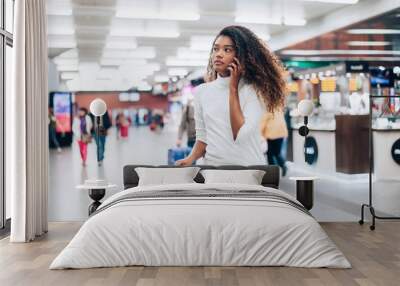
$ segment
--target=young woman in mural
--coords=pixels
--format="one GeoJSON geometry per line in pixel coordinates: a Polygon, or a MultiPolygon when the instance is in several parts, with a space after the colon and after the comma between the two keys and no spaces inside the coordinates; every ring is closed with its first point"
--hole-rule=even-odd
{"type": "Polygon", "coordinates": [[[223,29],[214,40],[207,70],[207,82],[197,87],[194,98],[195,102],[196,143],[190,155],[176,163],[178,165],[185,166],[190,165],[198,159],[204,156],[204,163],[210,165],[236,164],[241,165],[266,164],[261,142],[260,125],[262,117],[265,112],[272,112],[282,109],[286,92],[283,74],[284,70],[280,62],[268,48],[265,43],[247,28],[239,26],[230,26],[223,29]]]}

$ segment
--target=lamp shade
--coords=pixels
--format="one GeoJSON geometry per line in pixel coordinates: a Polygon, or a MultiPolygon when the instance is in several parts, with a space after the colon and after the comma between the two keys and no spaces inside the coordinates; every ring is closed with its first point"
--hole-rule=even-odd
{"type": "Polygon", "coordinates": [[[304,99],[300,101],[298,105],[298,111],[301,116],[310,116],[313,111],[313,109],[314,105],[312,101],[308,99],[304,99]]]}
{"type": "Polygon", "coordinates": [[[93,100],[90,105],[90,112],[95,116],[101,116],[106,113],[107,109],[107,106],[105,102],[101,99],[97,98],[98,99],[93,100]]]}

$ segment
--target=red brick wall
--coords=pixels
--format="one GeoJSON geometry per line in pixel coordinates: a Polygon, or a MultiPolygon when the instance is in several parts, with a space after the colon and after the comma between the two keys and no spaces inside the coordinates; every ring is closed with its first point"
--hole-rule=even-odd
{"type": "Polygon", "coordinates": [[[89,109],[89,105],[94,99],[99,98],[103,99],[106,103],[108,109],[120,109],[137,108],[162,109],[167,112],[168,108],[168,100],[166,96],[155,96],[150,93],[140,93],[140,100],[136,102],[120,102],[118,96],[119,92],[76,92],[75,95],[75,101],[79,107],[85,107],[89,109]]]}

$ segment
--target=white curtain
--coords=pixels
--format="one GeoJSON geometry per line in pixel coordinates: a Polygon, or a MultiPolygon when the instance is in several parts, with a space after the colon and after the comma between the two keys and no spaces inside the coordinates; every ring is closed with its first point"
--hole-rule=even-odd
{"type": "Polygon", "coordinates": [[[13,92],[8,104],[9,108],[6,115],[7,125],[7,152],[6,163],[9,168],[8,185],[11,189],[11,231],[10,242],[27,242],[32,240],[46,232],[48,228],[47,215],[48,169],[48,87],[47,80],[48,76],[47,67],[47,29],[46,0],[19,0],[15,1],[13,58],[14,62],[13,77],[13,92]]]}

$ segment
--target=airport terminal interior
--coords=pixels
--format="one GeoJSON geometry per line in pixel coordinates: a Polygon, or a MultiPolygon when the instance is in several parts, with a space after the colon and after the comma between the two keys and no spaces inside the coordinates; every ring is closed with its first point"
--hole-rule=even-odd
{"type": "MultiPolygon", "coordinates": [[[[398,285],[397,273],[400,269],[399,225],[400,213],[400,1],[393,0],[42,0],[28,1],[0,0],[1,51],[0,91],[2,98],[0,114],[3,119],[1,124],[0,265],[0,285],[311,285],[398,285]],[[283,108],[278,112],[262,109],[264,118],[258,120],[255,138],[261,153],[261,163],[249,163],[245,165],[275,166],[278,189],[291,198],[310,216],[350,263],[352,268],[331,265],[313,266],[291,263],[244,263],[176,264],[152,263],[150,254],[144,259],[149,264],[121,263],[101,255],[107,263],[87,266],[68,251],[64,268],[91,268],[81,270],[49,270],[65,249],[95,243],[96,235],[86,241],[82,236],[112,208],[102,211],[102,205],[128,188],[124,166],[133,165],[174,167],[193,154],[201,141],[202,112],[208,105],[201,106],[208,87],[220,88],[228,78],[231,93],[234,69],[226,77],[218,71],[230,49],[220,50],[216,43],[224,37],[239,41],[231,36],[217,36],[223,28],[239,26],[249,29],[260,44],[281,65],[284,88],[283,108]],[[28,43],[36,22],[31,19],[41,16],[45,21],[46,63],[33,78],[46,83],[42,101],[48,104],[37,109],[28,95],[23,100],[16,100],[23,79],[15,73],[29,60],[28,43]],[[17,170],[26,157],[26,177],[43,173],[30,171],[29,166],[44,166],[45,195],[40,194],[48,227],[24,241],[13,239],[32,220],[30,215],[39,204],[20,209],[15,206],[36,198],[33,190],[22,199],[16,189],[39,183],[33,177],[21,185],[12,170],[17,170]],[[27,131],[35,124],[42,125],[46,155],[35,151],[37,141],[29,141],[30,130],[25,137],[19,137],[17,125],[11,125],[20,120],[27,131]],[[42,111],[41,120],[24,114],[30,110],[42,111]],[[16,224],[18,214],[28,222],[16,224]],[[210,68],[218,77],[210,80],[210,68]],[[19,144],[15,138],[24,138],[24,145],[19,144]],[[26,104],[25,109],[15,108],[19,104],[26,104]],[[18,154],[21,145],[25,153],[18,154]],[[92,268],[118,266],[114,268],[92,268]]],[[[192,166],[206,166],[213,151],[211,142],[192,166]]],[[[205,114],[205,129],[210,128],[207,140],[212,141],[213,127],[220,119],[205,114]]],[[[239,146],[235,150],[223,165],[239,165],[239,146]]],[[[229,129],[235,117],[226,105],[220,113],[227,111],[229,129]]],[[[159,225],[169,225],[169,214],[160,214],[159,225]]],[[[99,227],[98,231],[112,250],[114,245],[99,227]]],[[[28,90],[30,70],[28,64],[24,70],[27,83],[22,85],[28,90]]],[[[242,101],[243,127],[252,115],[244,112],[242,101]]],[[[295,258],[297,252],[288,245],[286,251],[295,258]]],[[[257,47],[252,46],[246,53],[258,55],[257,47]]],[[[134,231],[145,233],[148,226],[141,230],[138,222],[134,231]]],[[[296,229],[294,218],[286,227],[296,229]]],[[[157,243],[156,231],[148,236],[157,243]]],[[[258,66],[247,60],[240,65],[258,66]]],[[[163,208],[154,207],[150,212],[162,212],[163,208]]],[[[132,206],[132,222],[136,222],[135,211],[132,206]]],[[[272,64],[261,68],[268,70],[276,66],[272,64]]],[[[313,257],[313,263],[319,259],[320,254],[313,257]]],[[[263,254],[254,254],[248,261],[263,254]]],[[[161,254],[169,251],[160,247],[161,254]]],[[[277,216],[283,221],[292,219],[277,216]]]]}

